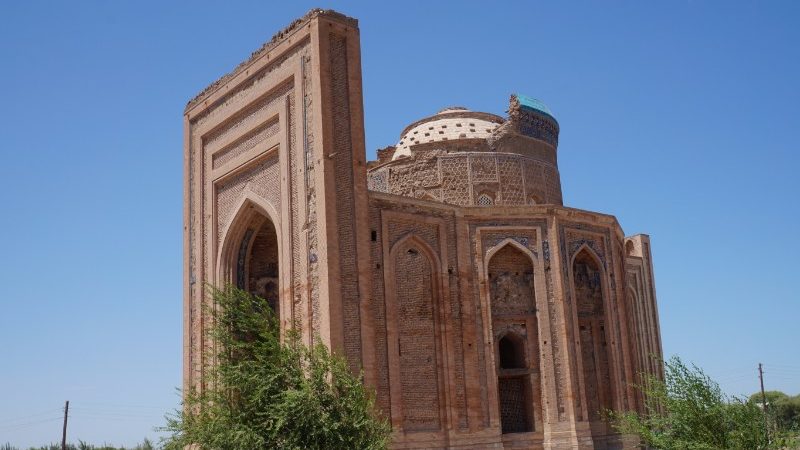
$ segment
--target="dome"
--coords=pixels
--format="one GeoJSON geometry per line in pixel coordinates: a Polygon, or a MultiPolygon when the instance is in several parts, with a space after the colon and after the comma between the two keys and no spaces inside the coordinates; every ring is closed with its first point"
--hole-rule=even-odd
{"type": "Polygon", "coordinates": [[[496,128],[505,121],[502,117],[493,114],[480,112],[475,112],[463,107],[454,106],[443,109],[434,115],[418,121],[410,125],[403,130],[392,159],[396,159],[411,155],[411,147],[418,144],[456,140],[487,139],[496,128]]]}
{"type": "Polygon", "coordinates": [[[516,94],[516,97],[519,103],[520,107],[534,111],[543,114],[547,116],[557,123],[557,121],[551,111],[541,100],[519,94],[516,94]]]}

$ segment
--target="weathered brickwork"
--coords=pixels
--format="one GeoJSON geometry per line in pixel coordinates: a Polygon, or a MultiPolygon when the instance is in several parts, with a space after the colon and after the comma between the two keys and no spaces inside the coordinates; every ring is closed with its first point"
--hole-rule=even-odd
{"type": "Polygon", "coordinates": [[[462,146],[446,147],[442,146],[433,150],[418,150],[412,156],[389,162],[369,170],[369,188],[374,191],[391,193],[408,197],[440,201],[451,204],[466,206],[515,206],[546,203],[562,204],[558,170],[554,165],[522,155],[505,153],[486,153],[468,152],[462,146]],[[488,203],[479,201],[482,195],[488,196],[492,201],[488,203]]]}
{"type": "Polygon", "coordinates": [[[221,167],[232,160],[246,153],[275,135],[280,131],[280,126],[276,118],[264,124],[257,127],[252,131],[228,145],[217,153],[212,156],[212,167],[216,169],[221,167]]]}
{"type": "Polygon", "coordinates": [[[491,257],[488,269],[488,279],[490,283],[491,307],[492,317],[497,319],[503,316],[522,316],[535,314],[536,307],[535,302],[535,293],[533,287],[533,269],[530,258],[512,245],[506,245],[491,257]]]}
{"type": "Polygon", "coordinates": [[[400,385],[402,393],[403,417],[403,428],[409,431],[438,430],[440,426],[439,415],[439,397],[437,365],[436,309],[437,305],[431,264],[424,252],[412,244],[400,246],[396,253],[395,270],[397,294],[397,318],[399,333],[399,349],[400,365],[405,369],[400,372],[400,385]]]}
{"type": "Polygon", "coordinates": [[[493,337],[498,343],[495,347],[495,362],[497,369],[501,423],[501,429],[506,433],[535,431],[534,417],[542,418],[542,410],[539,365],[539,342],[534,283],[534,271],[531,258],[511,243],[505,245],[490,258],[487,273],[490,295],[493,337]]]}
{"type": "Polygon", "coordinates": [[[278,300],[279,296],[278,259],[278,249],[277,234],[271,222],[265,221],[255,235],[251,247],[243,252],[241,261],[246,264],[238,269],[246,274],[247,284],[241,287],[267,300],[274,311],[280,314],[278,300]],[[251,257],[247,258],[248,253],[251,257]]]}
{"type": "Polygon", "coordinates": [[[208,318],[203,315],[203,283],[233,283],[267,299],[280,318],[283,329],[296,328],[307,344],[319,339],[344,356],[376,394],[376,403],[393,425],[393,448],[468,449],[623,449],[626,441],[602,420],[600,409],[643,409],[644,399],[630,386],[641,372],[663,376],[658,318],[649,238],[645,235],[625,237],[615,217],[564,207],[557,161],[559,123],[541,102],[522,96],[511,96],[507,118],[453,106],[405,127],[397,144],[378,151],[378,161],[365,161],[358,22],[333,11],[314,10],[276,35],[248,60],[189,102],[185,115],[185,387],[203,386],[203,348],[209,348],[208,318]]]}
{"type": "Polygon", "coordinates": [[[605,315],[603,294],[602,275],[597,264],[586,250],[582,250],[575,258],[572,271],[575,293],[579,332],[585,394],[589,420],[595,421],[600,419],[603,410],[612,409],[611,384],[611,377],[609,372],[608,341],[606,337],[605,315]]]}
{"type": "Polygon", "coordinates": [[[330,56],[331,78],[333,94],[333,117],[340,119],[334,121],[334,159],[336,190],[336,203],[339,256],[340,286],[344,315],[351,319],[351,326],[345,327],[344,344],[346,353],[354,370],[360,369],[361,351],[359,316],[358,267],[355,240],[354,193],[352,187],[354,183],[349,107],[350,95],[348,83],[347,56],[346,39],[339,35],[331,33],[330,38],[331,45],[330,56]]]}

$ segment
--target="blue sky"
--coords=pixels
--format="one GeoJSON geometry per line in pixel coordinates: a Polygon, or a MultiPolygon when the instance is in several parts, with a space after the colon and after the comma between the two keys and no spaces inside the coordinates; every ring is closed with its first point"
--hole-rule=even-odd
{"type": "MultiPolygon", "coordinates": [[[[452,104],[502,114],[513,91],[545,100],[561,124],[559,159],[565,205],[617,215],[627,234],[648,233],[652,239],[664,351],[704,367],[732,395],[757,391],[757,363],[765,363],[767,388],[800,394],[800,277],[798,139],[800,112],[800,2],[514,2],[495,7],[486,2],[348,2],[323,4],[360,19],[367,151],[395,143],[404,125],[452,104]]],[[[59,440],[63,400],[71,400],[70,439],[130,445],[154,433],[164,412],[177,406],[181,375],[181,291],[182,111],[187,100],[242,60],[284,26],[316,4],[305,2],[31,2],[0,3],[0,157],[0,307],[0,441],[26,446],[59,440]]]]}

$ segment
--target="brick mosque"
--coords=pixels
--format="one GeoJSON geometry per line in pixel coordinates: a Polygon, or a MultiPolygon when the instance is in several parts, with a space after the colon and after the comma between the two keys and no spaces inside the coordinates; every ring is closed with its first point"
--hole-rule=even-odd
{"type": "Polygon", "coordinates": [[[506,117],[451,106],[404,128],[396,145],[377,151],[377,161],[366,161],[358,21],[333,11],[313,10],[283,30],[230,73],[207,87],[185,109],[184,386],[193,386],[202,376],[207,318],[203,316],[204,284],[235,284],[267,299],[279,315],[282,328],[297,327],[308,344],[318,338],[342,355],[376,393],[377,403],[393,427],[392,448],[481,449],[599,449],[631,447],[631,440],[615,434],[600,412],[605,409],[643,410],[643,399],[632,386],[644,372],[662,376],[660,334],[648,235],[625,236],[615,216],[563,206],[557,159],[559,123],[544,103],[522,95],[511,95],[506,117]]]}

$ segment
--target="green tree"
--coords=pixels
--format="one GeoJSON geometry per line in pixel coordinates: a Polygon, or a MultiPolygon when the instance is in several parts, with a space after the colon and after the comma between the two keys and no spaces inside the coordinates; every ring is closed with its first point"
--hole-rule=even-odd
{"type": "Polygon", "coordinates": [[[358,377],[354,376],[343,359],[330,353],[324,345],[304,346],[295,332],[288,332],[281,342],[278,322],[265,300],[233,287],[218,289],[211,287],[210,292],[215,307],[208,309],[214,324],[210,333],[215,343],[212,355],[215,363],[208,368],[203,391],[185,392],[183,409],[168,417],[165,430],[172,434],[163,442],[165,450],[182,450],[187,444],[198,444],[206,450],[291,449],[383,449],[387,446],[390,429],[387,422],[377,416],[373,398],[358,377]]]}
{"type": "MultiPolygon", "coordinates": [[[[791,396],[779,391],[766,391],[765,394],[768,406],[767,411],[775,429],[780,432],[793,433],[800,433],[800,395],[795,396],[791,396]]],[[[759,406],[763,403],[762,394],[759,392],[753,394],[749,397],[749,401],[759,406]]]]}
{"type": "Polygon", "coordinates": [[[609,412],[612,422],[619,432],[638,436],[644,444],[650,447],[665,450],[716,450],[785,448],[786,441],[767,435],[763,411],[755,404],[735,397],[729,398],[721,390],[718,385],[699,368],[693,365],[689,367],[676,356],[665,362],[665,381],[647,375],[641,387],[646,399],[646,413],[627,412],[621,413],[609,412]]]}

